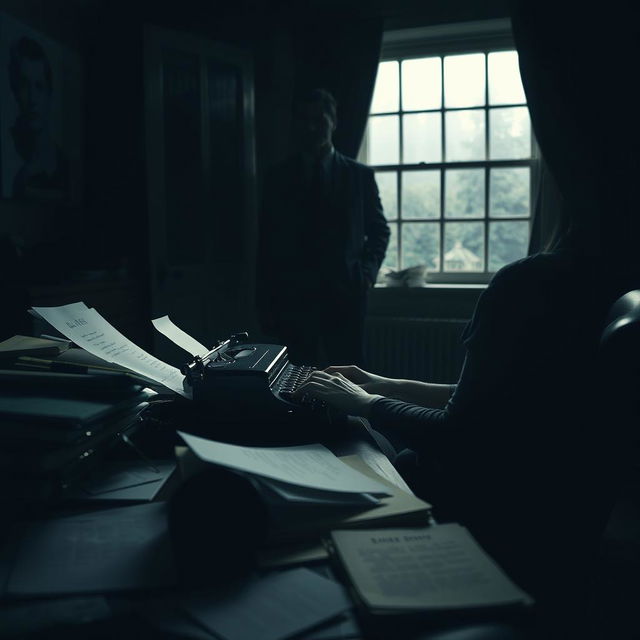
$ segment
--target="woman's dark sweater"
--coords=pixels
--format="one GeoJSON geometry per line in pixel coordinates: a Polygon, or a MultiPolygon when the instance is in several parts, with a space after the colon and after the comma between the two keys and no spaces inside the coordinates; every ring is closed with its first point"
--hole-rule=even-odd
{"type": "Polygon", "coordinates": [[[370,421],[376,430],[402,440],[420,455],[424,485],[415,489],[444,513],[468,526],[477,538],[522,585],[534,592],[545,591],[553,580],[557,586],[574,577],[601,526],[609,505],[610,447],[616,439],[603,407],[598,365],[598,344],[606,313],[617,292],[605,291],[598,273],[599,265],[567,253],[540,254],[515,262],[498,272],[482,295],[463,337],[467,355],[456,389],[444,409],[425,408],[386,397],[373,403],[370,421]]]}

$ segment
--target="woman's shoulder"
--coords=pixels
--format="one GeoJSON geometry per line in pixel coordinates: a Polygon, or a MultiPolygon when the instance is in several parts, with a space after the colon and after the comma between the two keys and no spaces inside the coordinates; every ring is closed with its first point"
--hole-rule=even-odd
{"type": "Polygon", "coordinates": [[[494,288],[512,287],[522,288],[528,285],[535,285],[542,284],[546,286],[556,284],[564,286],[568,279],[576,279],[582,277],[590,268],[588,263],[577,256],[568,253],[557,252],[553,253],[538,253],[515,261],[503,267],[495,273],[489,284],[494,288]]]}

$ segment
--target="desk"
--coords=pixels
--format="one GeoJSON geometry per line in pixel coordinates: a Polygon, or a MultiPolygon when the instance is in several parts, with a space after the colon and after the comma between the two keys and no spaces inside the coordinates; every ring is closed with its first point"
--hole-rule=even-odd
{"type": "MultiPolygon", "coordinates": [[[[18,603],[3,603],[0,609],[0,629],[9,629],[9,623],[30,625],[37,619],[61,622],[61,628],[50,633],[50,628],[27,634],[23,633],[15,637],[26,638],[58,637],[73,638],[134,638],[138,640],[142,638],[213,638],[201,629],[172,618],[168,613],[176,598],[183,594],[179,591],[171,590],[159,592],[73,598],[35,599],[18,603]],[[162,620],[162,629],[155,628],[154,621],[162,620]]],[[[384,454],[377,448],[364,424],[352,424],[344,440],[331,444],[335,453],[341,455],[359,454],[372,469],[403,489],[409,489],[384,454]]],[[[352,614],[335,630],[344,635],[334,635],[335,638],[366,638],[352,614]]],[[[336,579],[328,563],[321,561],[308,566],[321,575],[336,579]]],[[[432,628],[428,635],[410,636],[438,639],[443,629],[432,628]]],[[[177,486],[175,482],[168,485],[161,498],[168,499],[177,486]]],[[[460,628],[455,624],[449,624],[447,628],[460,628]]]]}

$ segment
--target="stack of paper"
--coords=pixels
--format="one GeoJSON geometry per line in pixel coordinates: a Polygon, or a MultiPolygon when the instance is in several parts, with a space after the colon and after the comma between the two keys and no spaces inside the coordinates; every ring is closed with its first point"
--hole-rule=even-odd
{"type": "Polygon", "coordinates": [[[299,538],[318,537],[337,525],[355,527],[371,523],[377,526],[408,524],[427,524],[430,504],[395,487],[373,472],[356,456],[339,459],[323,445],[315,444],[287,447],[248,447],[228,444],[178,432],[193,453],[201,462],[223,466],[248,477],[263,497],[271,517],[270,542],[276,542],[299,538]]]}
{"type": "Polygon", "coordinates": [[[77,345],[92,354],[110,363],[114,363],[155,382],[183,396],[187,395],[184,388],[184,377],[178,369],[156,358],[133,343],[110,324],[94,309],[87,307],[82,301],[72,304],[56,307],[33,307],[32,311],[77,345]]]}
{"type": "Polygon", "coordinates": [[[321,444],[313,444],[285,447],[249,447],[218,442],[182,432],[178,433],[197,457],[206,462],[222,466],[248,475],[266,488],[271,495],[279,496],[288,502],[312,502],[316,504],[357,504],[378,505],[378,497],[389,495],[388,487],[341,462],[334,454],[321,444]]]}

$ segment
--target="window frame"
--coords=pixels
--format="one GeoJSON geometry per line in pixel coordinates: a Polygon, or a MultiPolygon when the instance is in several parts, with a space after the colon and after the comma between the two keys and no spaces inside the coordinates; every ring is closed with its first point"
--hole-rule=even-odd
{"type": "MultiPolygon", "coordinates": [[[[438,110],[429,109],[404,111],[400,102],[397,111],[376,113],[375,115],[397,115],[399,119],[399,160],[398,164],[370,165],[375,172],[393,171],[397,178],[397,218],[389,222],[396,225],[398,262],[402,251],[402,226],[406,223],[438,224],[440,237],[440,256],[441,262],[445,251],[444,242],[445,224],[451,222],[479,222],[483,225],[484,239],[484,264],[487,270],[480,272],[428,272],[427,283],[442,285],[486,284],[496,272],[489,270],[489,230],[491,221],[527,221],[529,226],[527,242],[530,242],[533,218],[534,186],[538,179],[539,151],[534,132],[530,129],[530,157],[524,159],[502,160],[490,160],[488,150],[490,131],[489,120],[492,109],[522,106],[522,103],[490,106],[488,99],[488,53],[516,49],[509,19],[448,24],[418,28],[384,31],[380,62],[397,61],[434,56],[458,55],[483,52],[485,64],[485,103],[480,107],[446,108],[444,102],[444,76],[441,80],[443,89],[442,104],[438,110]],[[485,121],[485,160],[446,163],[443,156],[440,162],[403,164],[403,119],[407,113],[442,113],[441,145],[444,153],[445,137],[445,113],[471,109],[482,111],[485,121]],[[529,193],[529,216],[490,218],[490,192],[489,185],[491,169],[502,167],[528,167],[530,172],[529,193]],[[480,218],[444,217],[444,193],[445,169],[484,168],[484,215],[480,218]],[[403,173],[431,169],[440,171],[440,214],[438,218],[402,218],[401,206],[403,173]]],[[[365,133],[359,155],[361,161],[367,160],[368,152],[368,137],[365,133]]],[[[400,101],[402,91],[402,75],[400,72],[398,88],[400,101]]]]}

